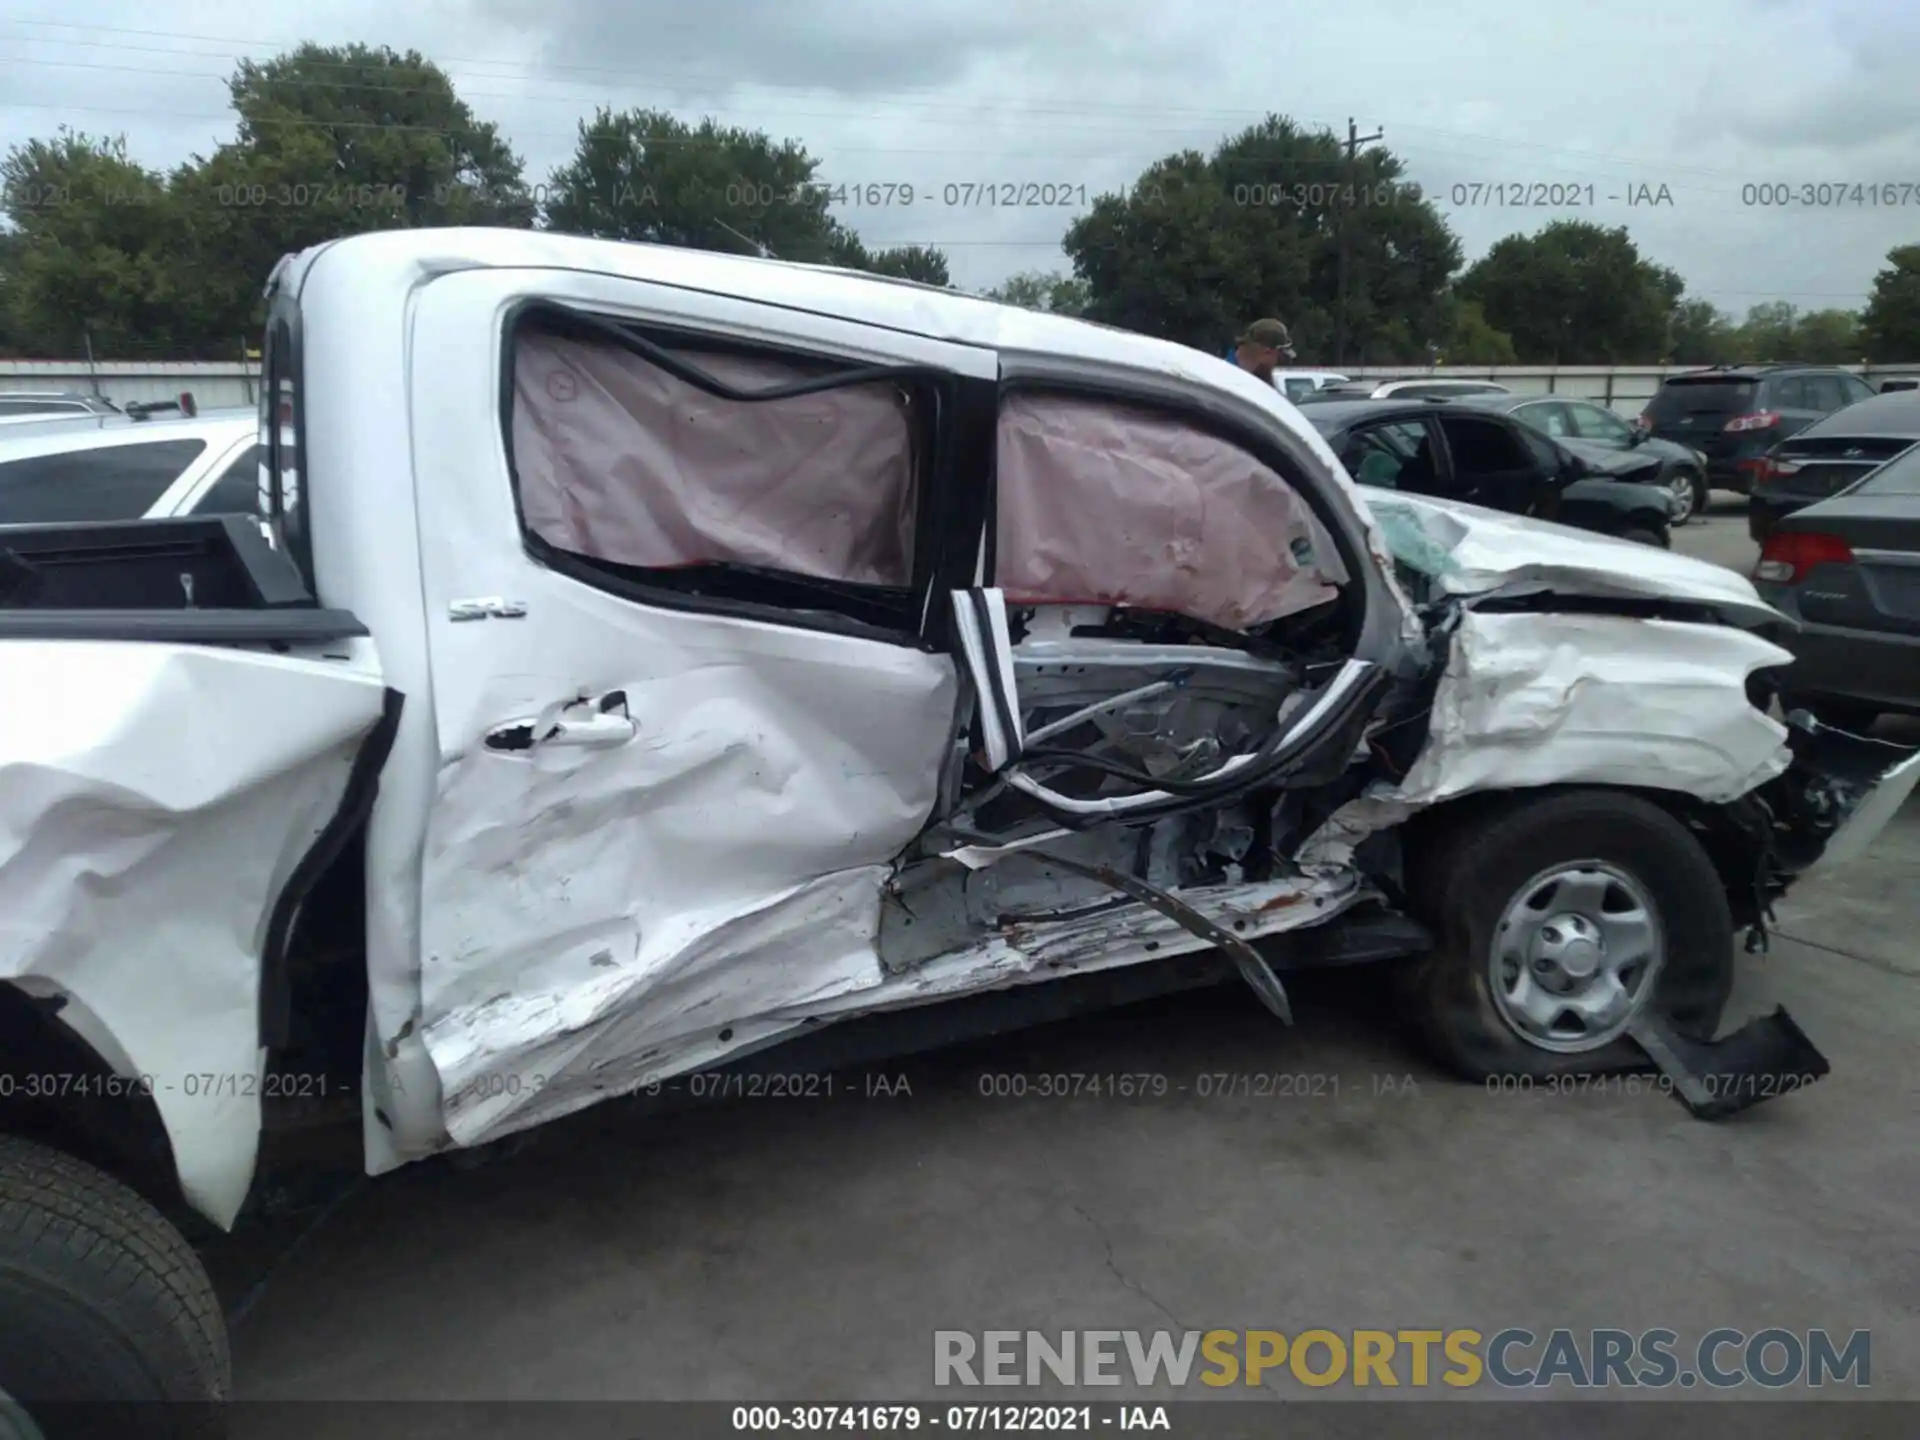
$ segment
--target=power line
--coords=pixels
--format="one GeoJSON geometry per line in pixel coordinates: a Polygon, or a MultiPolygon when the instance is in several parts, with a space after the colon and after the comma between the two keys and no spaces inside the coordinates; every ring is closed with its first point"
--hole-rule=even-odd
{"type": "MultiPolygon", "coordinates": [[[[58,102],[13,102],[1,108],[27,109],[65,113],[114,115],[169,122],[235,123],[243,117],[249,126],[297,131],[372,131],[426,135],[457,141],[483,136],[511,138],[576,139],[578,128],[516,127],[510,137],[498,122],[477,120],[469,128],[384,121],[318,118],[310,116],[241,116],[230,110],[224,113],[171,111],[152,107],[99,106],[58,102]]],[[[835,152],[844,154],[979,157],[978,142],[963,146],[834,145],[835,152]]],[[[1074,151],[1051,150],[1048,160],[1105,161],[1141,169],[1115,150],[1074,151]]],[[[1322,159],[1288,158],[1288,169],[1310,173],[1320,167],[1346,169],[1347,157],[1338,155],[1322,159]]],[[[1731,199],[1739,192],[1731,188],[1695,186],[1665,187],[1669,196],[1706,196],[1731,199]]],[[[1215,161],[1216,166],[1248,166],[1248,175],[1265,175],[1261,158],[1250,156],[1227,156],[1215,161]]],[[[1422,155],[1453,155],[1478,160],[1484,157],[1438,147],[1406,147],[1406,158],[1416,160],[1422,155]]],[[[702,144],[702,136],[648,136],[645,144],[664,147],[702,144]]],[[[1636,182],[1620,177],[1569,171],[1568,176],[1581,179],[1590,189],[1602,182],[1630,186],[1636,182]]],[[[829,113],[811,117],[841,120],[874,119],[872,115],[829,113]]],[[[1596,205],[1558,207],[1505,207],[1540,210],[1558,208],[1575,214],[1596,209],[1596,205]]],[[[562,103],[571,97],[537,96],[527,98],[562,103]]],[[[390,93],[388,86],[351,87],[390,93]]],[[[725,112],[709,112],[709,119],[726,120],[725,112]]],[[[1477,180],[1474,185],[1487,188],[1499,182],[1477,180]]],[[[1061,182],[1057,188],[1074,189],[1077,182],[1061,182]]],[[[1456,204],[1455,209],[1498,208],[1456,204]]],[[[757,128],[749,117],[738,128],[757,128]]],[[[1562,183],[1577,189],[1571,179],[1562,183]]]]}
{"type": "MultiPolygon", "coordinates": [[[[1265,118],[1266,110],[1130,105],[1095,102],[1050,107],[1008,97],[994,97],[975,104],[945,101],[941,108],[971,114],[1033,114],[1194,117],[1194,129],[1211,119],[1245,126],[1265,118]]],[[[443,70],[460,65],[499,67],[502,73],[475,75],[480,79],[514,80],[543,78],[556,72],[594,76],[634,85],[671,85],[677,82],[737,89],[742,83],[738,73],[663,72],[649,73],[577,65],[545,64],[535,68],[516,62],[453,57],[427,58],[443,70]]],[[[1410,123],[1387,117],[1397,130],[1463,140],[1507,150],[1523,150],[1588,159],[1645,170],[1739,181],[1750,178],[1706,167],[1608,153],[1410,123]]],[[[265,50],[292,51],[305,40],[248,40],[233,36],[72,23],[0,14],[0,23],[253,47],[265,50]]],[[[245,52],[168,49],[106,41],[33,36],[33,43],[238,61],[256,58],[245,52]]],[[[934,87],[905,87],[887,96],[891,108],[914,108],[899,97],[946,94],[934,87]]],[[[819,86],[755,80],[747,83],[758,89],[787,90],[818,96],[819,86]]],[[[1331,122],[1317,117],[1292,117],[1330,134],[1337,128],[1331,122]]],[[[560,96],[526,97],[515,95],[488,98],[563,100],[560,96]]],[[[671,33],[694,28],[664,23],[657,27],[671,33]]],[[[847,114],[845,119],[871,118],[871,112],[847,114]]]]}
{"type": "MultiPolygon", "coordinates": [[[[225,84],[228,76],[204,71],[157,69],[147,66],[61,60],[35,60],[36,66],[143,75],[154,78],[201,79],[225,84]]],[[[275,87],[332,94],[366,93],[390,96],[396,87],[391,84],[285,77],[274,80],[275,87]]],[[[461,100],[482,99],[526,103],[602,106],[606,102],[593,96],[483,91],[476,91],[462,84],[456,93],[461,100]]],[[[850,121],[873,120],[879,112],[876,108],[817,111],[799,111],[780,108],[779,116],[850,121]]],[[[1010,107],[998,105],[956,105],[944,107],[960,113],[920,123],[970,123],[980,113],[1007,114],[1010,107]]],[[[1148,127],[1129,125],[1129,133],[1190,136],[1202,126],[1197,121],[1174,127],[1148,127]]],[[[1013,114],[1045,113],[1077,117],[1085,112],[1079,107],[1051,109],[1044,107],[1014,107],[1013,114]]],[[[1111,121],[1050,126],[1050,128],[1112,134],[1111,121]]],[[[341,63],[315,62],[314,68],[343,70],[358,74],[363,67],[341,63]]],[[[86,108],[48,102],[23,102],[19,108],[86,108]]],[[[1320,161],[1296,161],[1295,164],[1345,166],[1338,157],[1320,161]]],[[[1425,147],[1440,153],[1472,154],[1440,147],[1425,147]]],[[[451,83],[461,78],[441,67],[451,83]]],[[[509,79],[505,76],[482,75],[481,80],[509,79]]],[[[700,108],[718,117],[726,112],[700,108]]]]}

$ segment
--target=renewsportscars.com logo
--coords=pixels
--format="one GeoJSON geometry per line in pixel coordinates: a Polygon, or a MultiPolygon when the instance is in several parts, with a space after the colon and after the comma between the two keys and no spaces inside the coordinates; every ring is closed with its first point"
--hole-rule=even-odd
{"type": "Polygon", "coordinates": [[[1674,1330],[1555,1329],[1543,1335],[1517,1327],[1485,1334],[1474,1329],[1170,1331],[935,1331],[935,1386],[1114,1386],[1262,1386],[1285,1380],[1316,1389],[1330,1386],[1551,1388],[1708,1388],[1871,1385],[1871,1333],[1852,1330],[1841,1341],[1824,1329],[1794,1331],[1776,1327],[1752,1331],[1716,1328],[1687,1345],[1674,1330]]]}

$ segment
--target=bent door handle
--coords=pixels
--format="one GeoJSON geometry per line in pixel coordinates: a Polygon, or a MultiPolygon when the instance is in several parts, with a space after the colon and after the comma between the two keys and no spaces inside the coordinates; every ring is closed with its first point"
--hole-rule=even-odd
{"type": "Polygon", "coordinates": [[[526,751],[536,747],[567,746],[590,748],[611,748],[627,743],[637,735],[639,726],[628,715],[600,713],[576,718],[561,718],[552,722],[542,734],[537,719],[515,721],[496,728],[487,735],[486,744],[491,750],[526,751]]]}
{"type": "Polygon", "coordinates": [[[577,719],[563,718],[558,721],[554,732],[539,742],[545,745],[566,745],[593,748],[606,748],[621,745],[634,738],[638,731],[638,725],[628,715],[603,713],[577,719]]]}

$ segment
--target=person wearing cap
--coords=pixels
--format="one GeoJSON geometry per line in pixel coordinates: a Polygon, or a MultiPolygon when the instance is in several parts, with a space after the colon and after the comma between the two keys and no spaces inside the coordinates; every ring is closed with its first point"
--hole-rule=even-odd
{"type": "Polygon", "coordinates": [[[1283,360],[1291,360],[1295,354],[1287,327],[1279,319],[1263,318],[1251,323],[1239,338],[1227,358],[1268,383],[1272,383],[1275,370],[1283,360]]]}

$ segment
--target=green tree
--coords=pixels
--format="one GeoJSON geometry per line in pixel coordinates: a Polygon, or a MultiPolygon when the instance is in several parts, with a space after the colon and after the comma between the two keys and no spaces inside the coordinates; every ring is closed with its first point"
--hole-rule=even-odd
{"type": "Polygon", "coordinates": [[[192,352],[196,337],[182,317],[191,312],[193,279],[178,265],[181,217],[161,177],[130,159],[123,137],[101,138],[64,130],[51,140],[31,140],[12,149],[0,167],[9,232],[3,257],[5,326],[10,344],[24,353],[44,357],[73,357],[83,352],[90,334],[96,355],[178,355],[192,352]]]}
{"type": "Polygon", "coordinates": [[[1775,301],[1751,306],[1737,332],[1735,359],[1760,361],[1800,359],[1795,348],[1800,314],[1791,302],[1775,301]]]}
{"type": "Polygon", "coordinates": [[[1819,364],[1855,364],[1863,358],[1863,347],[1859,314],[1843,309],[1827,309],[1803,314],[1798,318],[1793,341],[1793,358],[1819,364]]]}
{"type": "Polygon", "coordinates": [[[1438,347],[1440,352],[1437,363],[1463,365],[1510,365],[1516,363],[1516,352],[1511,336],[1489,324],[1479,304],[1451,295],[1450,313],[1446,337],[1438,347]]]}
{"type": "Polygon", "coordinates": [[[782,259],[819,263],[831,261],[838,226],[829,213],[829,194],[816,178],[819,164],[797,141],[776,142],[763,132],[721,126],[709,118],[695,128],[664,111],[636,110],[620,113],[604,108],[580,123],[574,156],[551,174],[543,218],[547,227],[575,234],[739,253],[765,250],[782,259]]]}
{"type": "Polygon", "coordinates": [[[517,157],[491,122],[481,122],[458,96],[447,74],[419,54],[357,44],[334,47],[307,44],[273,60],[241,63],[228,86],[239,121],[236,139],[178,169],[170,182],[187,224],[188,264],[199,276],[201,323],[207,334],[228,338],[255,328],[264,277],[282,255],[337,236],[386,228],[472,224],[530,226],[536,212],[517,157]]]}
{"type": "Polygon", "coordinates": [[[1665,354],[1660,357],[1665,362],[1682,365],[1706,365],[1727,363],[1737,358],[1738,339],[1736,328],[1730,318],[1705,298],[1682,299],[1673,310],[1665,354]]]}
{"type": "Polygon", "coordinates": [[[834,228],[827,247],[827,264],[951,289],[950,273],[944,253],[931,247],[912,245],[870,252],[853,231],[832,220],[834,228]]]}
{"type": "Polygon", "coordinates": [[[1126,193],[1102,197],[1068,231],[1064,246],[1089,294],[1089,317],[1219,352],[1248,320],[1270,314],[1286,320],[1301,355],[1316,362],[1391,363],[1422,360],[1452,322],[1444,291],[1461,258],[1457,241],[1433,207],[1404,179],[1401,161],[1384,149],[1366,152],[1348,169],[1342,142],[1276,115],[1224,141],[1208,156],[1194,150],[1168,156],[1149,167],[1126,193]],[[1346,354],[1336,357],[1342,252],[1346,276],[1346,354]]]}
{"type": "Polygon", "coordinates": [[[1460,280],[1461,295],[1480,304],[1491,323],[1511,336],[1522,364],[1620,364],[1653,362],[1669,349],[1669,329],[1685,288],[1677,273],[1643,259],[1624,226],[1610,229],[1582,221],[1555,221],[1533,235],[1512,235],[1499,240],[1460,280]]]}
{"type": "MultiPolygon", "coordinates": [[[[1304,290],[1310,265],[1297,248],[1257,253],[1236,230],[1238,215],[1202,153],[1188,152],[1164,158],[1145,171],[1129,193],[1102,196],[1069,227],[1063,245],[1089,295],[1088,318],[1211,350],[1221,350],[1248,318],[1283,309],[1285,297],[1297,297],[1304,290]]],[[[1289,322],[1301,325],[1297,304],[1289,322]]]]}
{"type": "Polygon", "coordinates": [[[695,127],[664,111],[636,110],[618,113],[602,107],[591,120],[580,122],[574,156],[552,173],[543,218],[549,228],[584,235],[739,253],[760,253],[784,260],[835,265],[949,286],[946,256],[929,247],[913,246],[870,252],[853,232],[829,212],[838,193],[819,179],[820,162],[797,140],[776,141],[763,131],[724,126],[709,118],[695,127]]]}
{"type": "Polygon", "coordinates": [[[1920,244],[1892,248],[1887,257],[1887,266],[1877,274],[1860,323],[1866,356],[1875,363],[1908,363],[1920,358],[1920,244]]]}
{"type": "Polygon", "coordinates": [[[1077,277],[1053,272],[1028,271],[1015,274],[999,284],[983,292],[984,298],[1025,308],[1076,317],[1086,315],[1090,300],[1088,285],[1077,277]]]}
{"type": "Polygon", "coordinates": [[[309,43],[266,62],[243,61],[228,86],[239,121],[235,148],[255,162],[277,162],[268,178],[306,187],[306,206],[317,215],[355,231],[393,223],[414,226],[480,225],[531,227],[537,210],[523,177],[523,164],[492,122],[482,122],[459,97],[448,74],[417,52],[357,44],[330,47],[309,43]]]}
{"type": "Polygon", "coordinates": [[[874,253],[869,264],[862,267],[878,274],[949,288],[952,284],[945,254],[932,246],[910,245],[887,249],[874,253]]]}

